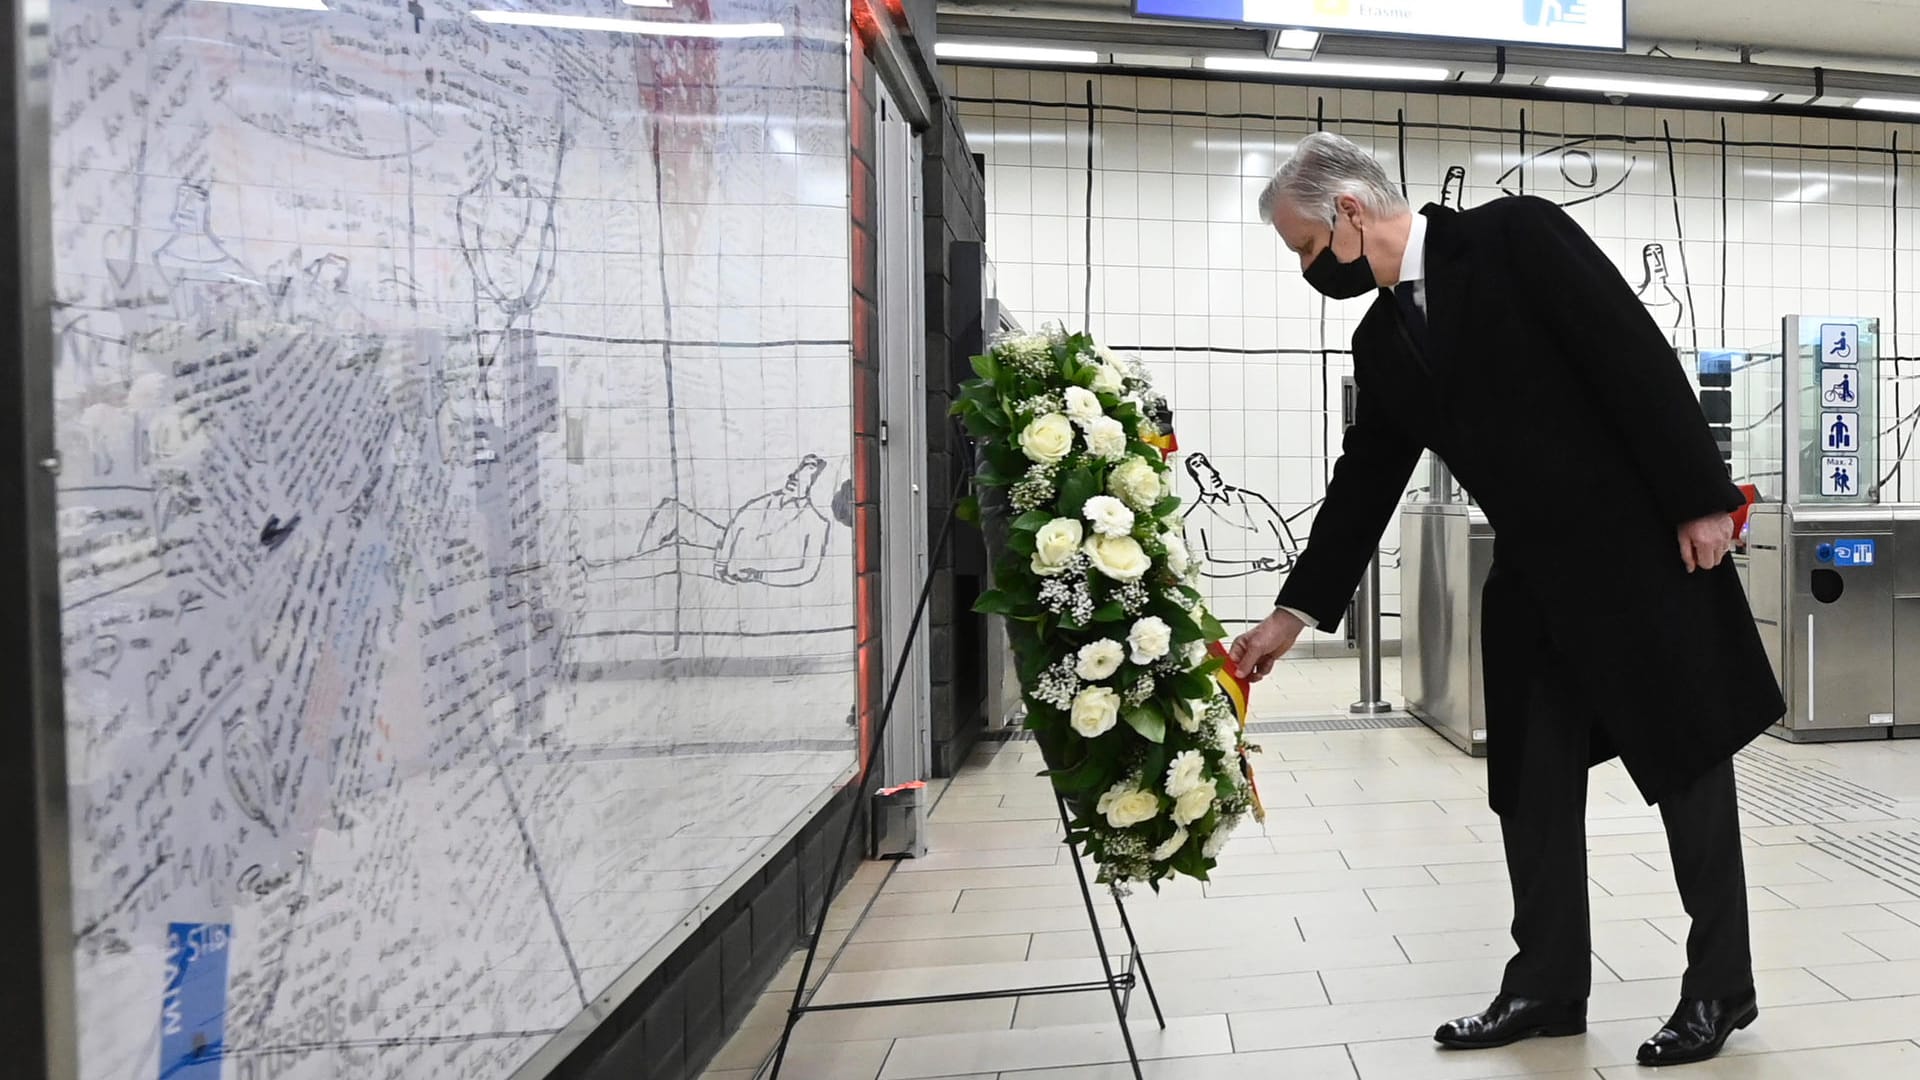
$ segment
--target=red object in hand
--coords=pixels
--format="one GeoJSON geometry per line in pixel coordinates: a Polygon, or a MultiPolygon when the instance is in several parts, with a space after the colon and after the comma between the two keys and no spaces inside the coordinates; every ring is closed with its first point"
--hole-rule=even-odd
{"type": "Polygon", "coordinates": [[[1760,497],[1756,486],[1751,484],[1743,484],[1738,487],[1746,499],[1746,503],[1732,513],[1736,543],[1740,543],[1745,530],[1751,506],[1758,502],[1760,497]]]}

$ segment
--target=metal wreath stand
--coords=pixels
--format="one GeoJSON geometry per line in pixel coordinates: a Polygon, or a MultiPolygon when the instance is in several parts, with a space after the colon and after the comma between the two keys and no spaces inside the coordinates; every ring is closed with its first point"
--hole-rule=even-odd
{"type": "MultiPolygon", "coordinates": [[[[1116,891],[1112,895],[1128,945],[1125,964],[1117,970],[1109,954],[1079,846],[1073,841],[1066,800],[1056,792],[1056,803],[1067,847],[1105,978],[1095,980],[1026,987],[816,1004],[808,987],[824,933],[830,905],[823,901],[810,933],[806,955],[768,1080],[779,1079],[795,1027],[808,1014],[922,1005],[1062,995],[1104,991],[1110,996],[1134,1079],[1144,1080],[1141,1062],[1127,1018],[1134,989],[1145,989],[1159,1028],[1165,1030],[1166,1023],[1123,900],[1116,891]]],[[[878,720],[871,732],[856,791],[866,793],[905,672],[905,666],[925,617],[939,558],[951,540],[958,506],[972,480],[971,470],[966,470],[955,488],[938,537],[930,554],[930,565],[878,720]]],[[[839,879],[860,818],[851,812],[828,879],[829,887],[839,879]]],[[[962,436],[964,445],[972,441],[962,436]]]]}

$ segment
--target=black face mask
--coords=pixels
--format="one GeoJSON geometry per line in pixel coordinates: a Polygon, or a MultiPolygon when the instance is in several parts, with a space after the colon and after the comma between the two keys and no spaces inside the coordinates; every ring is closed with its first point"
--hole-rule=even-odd
{"type": "Polygon", "coordinates": [[[1305,279],[1313,287],[1327,297],[1338,300],[1355,298],[1380,288],[1365,254],[1365,237],[1362,231],[1362,252],[1353,262],[1342,262],[1334,255],[1331,231],[1328,244],[1304,272],[1305,279]]]}

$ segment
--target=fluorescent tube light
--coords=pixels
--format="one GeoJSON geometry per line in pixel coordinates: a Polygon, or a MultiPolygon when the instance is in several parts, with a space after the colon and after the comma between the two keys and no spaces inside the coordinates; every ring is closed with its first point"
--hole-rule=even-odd
{"type": "Polygon", "coordinates": [[[1920,114],[1920,99],[1908,99],[1864,97],[1853,102],[1853,107],[1861,110],[1899,113],[1920,114]]]}
{"type": "Polygon", "coordinates": [[[663,9],[670,9],[673,5],[673,0],[624,0],[625,5],[633,7],[663,9]]]}
{"type": "Polygon", "coordinates": [[[1150,53],[1129,53],[1115,52],[1110,55],[1111,64],[1120,67],[1141,67],[1171,69],[1191,69],[1194,65],[1193,59],[1187,56],[1150,53]]]}
{"type": "Polygon", "coordinates": [[[238,6],[248,6],[307,11],[329,11],[323,0],[203,0],[203,2],[223,3],[238,6]]]}
{"type": "Polygon", "coordinates": [[[1212,71],[1285,75],[1308,78],[1391,81],[1442,81],[1451,77],[1451,70],[1444,68],[1347,62],[1279,60],[1249,57],[1211,56],[1204,59],[1204,68],[1212,71]]]}
{"type": "Polygon", "coordinates": [[[664,21],[568,15],[498,10],[474,10],[469,13],[475,18],[489,24],[662,36],[726,39],[780,37],[786,34],[785,28],[775,23],[741,23],[737,24],[664,21]]]}
{"type": "Polygon", "coordinates": [[[1098,62],[1098,52],[1087,50],[945,42],[938,42],[935,48],[937,58],[1042,63],[1089,64],[1098,62]]]}
{"type": "Polygon", "coordinates": [[[1284,50],[1310,51],[1317,47],[1321,36],[1317,31],[1298,29],[1283,29],[1278,33],[1277,47],[1284,50]]]}
{"type": "Polygon", "coordinates": [[[1598,92],[1606,94],[1641,95],[1746,102],[1761,102],[1773,97],[1772,93],[1761,89],[1731,85],[1701,84],[1579,76],[1555,75],[1546,79],[1545,85],[1550,88],[1598,92]]]}

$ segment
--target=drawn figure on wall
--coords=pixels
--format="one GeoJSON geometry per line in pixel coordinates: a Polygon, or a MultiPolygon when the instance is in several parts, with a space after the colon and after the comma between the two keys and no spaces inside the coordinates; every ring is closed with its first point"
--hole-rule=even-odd
{"type": "Polygon", "coordinates": [[[1638,156],[1623,149],[1606,156],[1596,154],[1596,139],[1579,139],[1532,154],[1506,170],[1496,181],[1506,195],[1515,195],[1534,187],[1526,182],[1541,169],[1556,169],[1567,188],[1561,193],[1535,192],[1568,207],[1596,200],[1617,190],[1630,178],[1639,161],[1638,156]]]}
{"type": "MultiPolygon", "coordinates": [[[[501,354],[508,354],[508,363],[531,362],[531,334],[516,334],[528,329],[529,316],[542,300],[553,278],[557,246],[555,194],[553,188],[536,187],[526,171],[521,147],[511,128],[498,118],[491,124],[484,172],[456,202],[455,210],[464,258],[473,275],[475,291],[475,339],[479,346],[479,395],[482,414],[498,422],[492,370],[501,354]]],[[[556,180],[565,150],[555,160],[556,180]]]]}
{"type": "Polygon", "coordinates": [[[815,488],[827,465],[823,459],[810,453],[799,463],[781,487],[749,500],[736,510],[725,525],[674,499],[662,500],[644,527],[636,559],[671,551],[677,558],[645,577],[664,577],[682,572],[682,558],[690,549],[697,553],[701,575],[729,584],[759,584],[779,588],[796,588],[813,582],[822,570],[833,523],[815,502],[815,488]]]}
{"type": "Polygon", "coordinates": [[[153,262],[170,291],[175,318],[203,330],[219,323],[231,323],[235,309],[249,305],[249,293],[260,285],[252,271],[228,250],[213,230],[211,210],[211,188],[206,184],[190,182],[178,186],[171,222],[174,232],[154,253],[153,262]]]}
{"type": "Polygon", "coordinates": [[[1447,167],[1443,180],[1439,205],[1453,209],[1461,209],[1464,205],[1464,190],[1466,175],[1466,168],[1457,164],[1447,167]]]}
{"type": "Polygon", "coordinates": [[[1196,536],[1205,562],[1204,576],[1221,579],[1245,577],[1264,572],[1283,572],[1291,568],[1299,548],[1287,521],[1263,494],[1227,484],[1206,454],[1195,452],[1186,457],[1186,469],[1200,491],[1185,515],[1189,536],[1196,536]]]}
{"type": "Polygon", "coordinates": [[[1685,315],[1684,304],[1672,289],[1663,243],[1651,242],[1643,247],[1643,280],[1637,291],[1638,298],[1662,327],[1678,329],[1685,315]]]}

